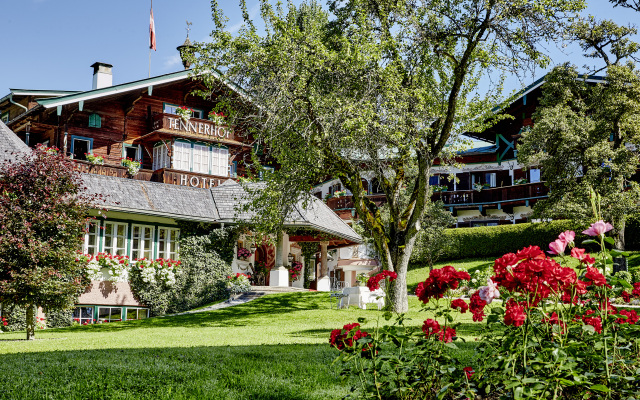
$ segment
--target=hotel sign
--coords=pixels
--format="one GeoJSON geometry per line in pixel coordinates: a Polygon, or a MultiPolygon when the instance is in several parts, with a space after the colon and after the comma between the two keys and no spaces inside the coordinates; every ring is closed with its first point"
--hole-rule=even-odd
{"type": "Polygon", "coordinates": [[[233,130],[228,128],[227,126],[220,126],[210,121],[193,118],[187,120],[168,114],[161,114],[161,118],[155,119],[153,126],[153,130],[169,130],[178,133],[187,134],[193,136],[199,136],[210,140],[213,139],[219,139],[234,140],[233,130]]]}

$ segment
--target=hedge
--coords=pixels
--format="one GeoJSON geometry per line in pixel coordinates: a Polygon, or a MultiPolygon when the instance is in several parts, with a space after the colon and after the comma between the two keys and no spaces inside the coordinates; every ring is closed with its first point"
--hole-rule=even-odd
{"type": "Polygon", "coordinates": [[[486,257],[499,257],[510,252],[514,252],[525,247],[532,245],[538,246],[544,250],[548,250],[548,244],[556,239],[561,231],[572,230],[577,231],[576,244],[588,238],[580,233],[587,228],[587,224],[580,224],[567,220],[556,220],[551,222],[529,223],[481,227],[446,229],[445,233],[447,245],[444,253],[440,259],[445,260],[486,257]]]}

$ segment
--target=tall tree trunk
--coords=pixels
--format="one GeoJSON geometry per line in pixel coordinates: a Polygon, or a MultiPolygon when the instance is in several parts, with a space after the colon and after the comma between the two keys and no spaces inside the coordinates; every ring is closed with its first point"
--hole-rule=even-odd
{"type": "Polygon", "coordinates": [[[393,254],[397,254],[397,256],[393,258],[394,262],[394,269],[398,276],[393,285],[393,289],[390,294],[390,298],[393,306],[393,311],[397,313],[403,313],[408,311],[408,297],[407,280],[406,282],[409,261],[415,244],[416,234],[404,244],[405,245],[391,251],[393,254]]]}
{"type": "Polygon", "coordinates": [[[35,305],[29,303],[26,310],[26,340],[35,340],[35,315],[34,311],[35,309],[35,305]]]}
{"type": "Polygon", "coordinates": [[[616,235],[614,237],[614,241],[615,241],[614,245],[615,249],[621,250],[625,250],[625,234],[626,220],[626,216],[622,216],[618,218],[614,218],[613,223],[615,230],[616,235]]]}

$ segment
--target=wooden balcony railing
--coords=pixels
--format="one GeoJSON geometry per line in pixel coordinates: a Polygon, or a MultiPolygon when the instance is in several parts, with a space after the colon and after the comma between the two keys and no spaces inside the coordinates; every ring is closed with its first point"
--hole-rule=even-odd
{"type": "Polygon", "coordinates": [[[549,189],[542,182],[495,188],[485,188],[478,192],[474,190],[466,191],[447,191],[434,193],[431,200],[442,200],[445,205],[465,205],[505,203],[547,197],[549,189]]]}
{"type": "Polygon", "coordinates": [[[129,175],[127,168],[123,166],[113,165],[95,165],[86,161],[74,160],[77,169],[82,172],[114,177],[136,179],[134,180],[150,181],[192,187],[207,188],[214,187],[219,185],[228,179],[237,179],[227,176],[220,176],[197,173],[167,168],[154,171],[146,169],[140,169],[138,173],[134,176],[129,175]]]}
{"type": "MultiPolygon", "coordinates": [[[[345,209],[349,209],[353,208],[353,202],[351,196],[343,196],[336,198],[331,198],[327,200],[327,204],[332,210],[345,209]]],[[[386,196],[383,194],[375,194],[367,196],[367,197],[379,206],[379,205],[383,204],[386,200],[386,196]]]]}

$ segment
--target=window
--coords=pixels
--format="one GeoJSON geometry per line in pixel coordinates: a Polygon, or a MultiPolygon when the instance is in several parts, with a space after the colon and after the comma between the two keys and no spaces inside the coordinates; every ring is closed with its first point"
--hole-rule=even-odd
{"type": "Polygon", "coordinates": [[[123,150],[123,157],[125,158],[129,158],[133,160],[141,160],[141,153],[140,148],[139,146],[135,146],[127,145],[125,143],[123,150]]]}
{"type": "Polygon", "coordinates": [[[209,173],[209,146],[204,145],[194,144],[193,149],[193,172],[197,172],[207,174],[209,173]]]}
{"type": "Polygon", "coordinates": [[[92,152],[92,147],[93,139],[75,136],[71,135],[71,147],[70,151],[74,159],[79,160],[86,160],[86,154],[92,152]]]}
{"type": "Polygon", "coordinates": [[[3,123],[8,123],[9,121],[9,115],[10,117],[9,111],[6,111],[1,114],[0,115],[0,121],[5,122],[3,123]]]}
{"type": "Polygon", "coordinates": [[[490,185],[490,187],[495,187],[497,186],[496,179],[496,173],[485,173],[484,182],[490,185]]]}
{"type": "Polygon", "coordinates": [[[432,186],[439,185],[439,176],[437,175],[433,175],[435,176],[430,176],[429,181],[429,185],[432,186]]]}
{"type": "Polygon", "coordinates": [[[530,169],[530,181],[531,183],[540,182],[540,169],[530,169]]]}
{"type": "Polygon", "coordinates": [[[168,149],[166,143],[160,143],[153,148],[153,164],[152,169],[156,170],[164,168],[170,168],[170,158],[168,155],[168,149]]]}
{"type": "Polygon", "coordinates": [[[93,307],[80,306],[75,308],[73,312],[73,319],[74,321],[84,325],[91,324],[93,323],[93,307]]]}
{"type": "Polygon", "coordinates": [[[137,225],[132,225],[132,236],[131,259],[135,260],[140,258],[153,259],[153,242],[154,228],[153,226],[137,225]]]}
{"type": "Polygon", "coordinates": [[[88,126],[90,127],[97,128],[101,128],[101,118],[98,114],[94,113],[93,113],[89,115],[89,121],[88,126]]]}
{"type": "Polygon", "coordinates": [[[104,252],[116,255],[126,255],[127,253],[126,249],[127,233],[127,223],[105,222],[104,231],[104,252]]]}
{"type": "Polygon", "coordinates": [[[159,228],[158,243],[158,258],[171,259],[178,260],[178,251],[179,229],[167,228],[159,228]]]}
{"type": "Polygon", "coordinates": [[[85,235],[84,246],[83,250],[85,254],[97,255],[99,252],[99,239],[100,225],[100,221],[96,220],[90,220],[87,224],[87,231],[85,235]]]}
{"type": "Polygon", "coordinates": [[[140,308],[127,308],[126,311],[126,320],[130,320],[145,319],[149,317],[149,311],[148,309],[140,308]]]}
{"type": "Polygon", "coordinates": [[[98,307],[98,318],[99,322],[113,322],[122,320],[122,307],[98,307]]]}
{"type": "Polygon", "coordinates": [[[224,148],[217,147],[213,147],[212,150],[211,174],[219,176],[228,176],[229,170],[229,158],[228,149],[224,148]]]}
{"type": "Polygon", "coordinates": [[[191,171],[191,144],[183,142],[174,142],[173,161],[173,168],[186,171],[191,171]]]}
{"type": "MultiPolygon", "coordinates": [[[[165,103],[164,106],[164,113],[177,115],[176,110],[178,108],[180,108],[180,106],[165,103]]],[[[190,107],[193,111],[192,117],[194,118],[203,119],[203,111],[201,110],[190,107]]]]}

